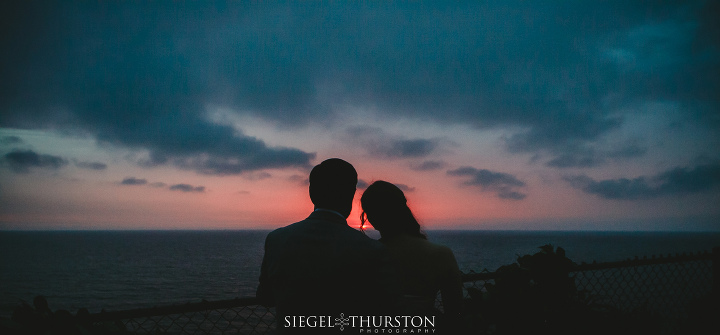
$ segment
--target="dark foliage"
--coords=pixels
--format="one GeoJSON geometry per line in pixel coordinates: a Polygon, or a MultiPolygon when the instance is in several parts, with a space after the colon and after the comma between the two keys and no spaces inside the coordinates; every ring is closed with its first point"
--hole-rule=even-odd
{"type": "Polygon", "coordinates": [[[538,253],[518,257],[516,263],[503,266],[496,271],[498,275],[494,284],[489,282],[484,285],[484,290],[476,288],[467,288],[471,299],[467,299],[466,318],[466,327],[480,334],[628,334],[663,333],[657,327],[651,315],[642,312],[632,313],[624,313],[613,307],[596,303],[591,295],[577,289],[575,285],[575,278],[570,275],[577,265],[566,257],[564,249],[550,245],[543,245],[538,253]]]}

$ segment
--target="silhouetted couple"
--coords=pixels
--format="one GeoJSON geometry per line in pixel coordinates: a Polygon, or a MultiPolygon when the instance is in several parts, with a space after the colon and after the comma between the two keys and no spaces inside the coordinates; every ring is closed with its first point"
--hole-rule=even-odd
{"type": "Polygon", "coordinates": [[[363,226],[367,221],[382,235],[379,241],[373,240],[360,231],[349,227],[346,220],[351,212],[358,179],[356,169],[346,161],[336,158],[327,160],[311,169],[309,191],[315,210],[304,220],[273,231],[267,236],[257,296],[265,306],[276,306],[277,326],[282,333],[340,333],[342,329],[353,328],[351,333],[384,332],[406,329],[437,331],[443,321],[433,306],[439,290],[441,294],[445,314],[442,319],[456,319],[459,314],[462,297],[460,274],[454,255],[449,248],[431,243],[421,231],[420,226],[408,206],[404,193],[392,183],[377,181],[368,187],[361,198],[363,226]]]}

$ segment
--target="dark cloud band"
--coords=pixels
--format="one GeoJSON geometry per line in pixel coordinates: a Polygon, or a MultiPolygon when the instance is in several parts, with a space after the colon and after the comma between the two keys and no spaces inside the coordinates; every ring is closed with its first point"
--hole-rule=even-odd
{"type": "Polygon", "coordinates": [[[187,184],[176,184],[169,187],[169,190],[175,191],[188,192],[202,193],[206,191],[204,186],[194,186],[187,184]]]}
{"type": "MultiPolygon", "coordinates": [[[[209,122],[203,116],[209,103],[258,116],[286,127],[329,122],[347,106],[381,111],[389,117],[402,117],[465,125],[476,128],[509,127],[523,130],[506,138],[510,152],[548,152],[552,166],[584,167],[598,165],[602,160],[562,156],[577,145],[592,146],[624,123],[617,110],[640,101],[671,101],[706,106],[695,111],[707,126],[719,127],[720,55],[717,20],[706,15],[718,6],[714,1],[645,4],[641,2],[565,2],[557,4],[501,2],[449,4],[376,3],[282,4],[247,6],[235,3],[220,9],[202,2],[179,6],[153,2],[59,2],[39,6],[23,1],[8,5],[2,16],[6,38],[0,58],[0,127],[32,127],[71,122],[95,134],[101,141],[151,151],[153,164],[171,164],[209,174],[234,174],[266,168],[308,167],[314,155],[299,149],[269,147],[262,141],[209,122]]],[[[425,157],[438,147],[434,139],[401,139],[375,149],[374,154],[392,157],[425,157]]]]}
{"type": "Polygon", "coordinates": [[[447,171],[447,175],[461,177],[469,177],[469,179],[463,182],[463,185],[479,187],[481,190],[495,192],[500,199],[520,200],[525,199],[527,195],[518,191],[518,188],[524,187],[525,183],[514,176],[510,174],[500,172],[496,172],[485,169],[478,169],[471,167],[463,167],[456,169],[447,171]]]}
{"type": "Polygon", "coordinates": [[[640,177],[632,179],[624,178],[603,180],[597,181],[585,175],[564,177],[572,186],[583,191],[606,199],[623,200],[649,199],[664,196],[681,195],[705,192],[716,188],[720,183],[720,164],[709,164],[707,165],[700,165],[693,168],[685,168],[679,167],[651,177],[640,177]]]}
{"type": "Polygon", "coordinates": [[[8,164],[11,170],[17,173],[28,173],[32,169],[37,168],[42,169],[57,170],[68,164],[67,160],[59,156],[55,156],[46,154],[39,154],[31,150],[16,150],[4,155],[2,159],[4,162],[8,164]]]}
{"type": "Polygon", "coordinates": [[[120,184],[125,185],[144,185],[148,183],[149,182],[145,179],[143,179],[132,177],[128,177],[124,179],[123,179],[120,184]]]}
{"type": "Polygon", "coordinates": [[[98,170],[98,171],[107,169],[107,164],[99,162],[87,162],[82,161],[74,163],[76,166],[83,169],[94,170],[98,170]]]}

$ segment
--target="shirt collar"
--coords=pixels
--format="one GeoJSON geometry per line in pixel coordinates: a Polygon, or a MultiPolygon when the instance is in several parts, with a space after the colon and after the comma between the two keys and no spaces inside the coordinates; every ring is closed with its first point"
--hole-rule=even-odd
{"type": "Polygon", "coordinates": [[[345,216],[338,212],[334,210],[322,208],[317,208],[313,211],[315,212],[319,212],[320,211],[325,212],[329,212],[335,214],[339,216],[344,220],[348,219],[345,216]]]}

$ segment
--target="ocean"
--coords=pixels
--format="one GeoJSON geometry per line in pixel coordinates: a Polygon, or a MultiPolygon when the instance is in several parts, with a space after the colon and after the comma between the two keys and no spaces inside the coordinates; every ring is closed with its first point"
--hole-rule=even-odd
{"type": "MultiPolygon", "coordinates": [[[[52,310],[63,309],[73,312],[86,307],[90,312],[111,311],[191,302],[219,300],[254,296],[263,254],[263,243],[268,231],[246,230],[225,231],[58,231],[26,232],[8,231],[0,232],[0,316],[9,317],[15,307],[24,302],[31,304],[34,296],[45,295],[52,310]]],[[[428,231],[429,240],[452,248],[462,272],[494,270],[500,266],[514,262],[517,256],[536,252],[541,245],[550,244],[564,248],[568,257],[577,263],[597,261],[615,261],[644,256],[710,251],[716,246],[720,246],[720,233],[636,232],[564,232],[542,231],[428,231]]]]}

